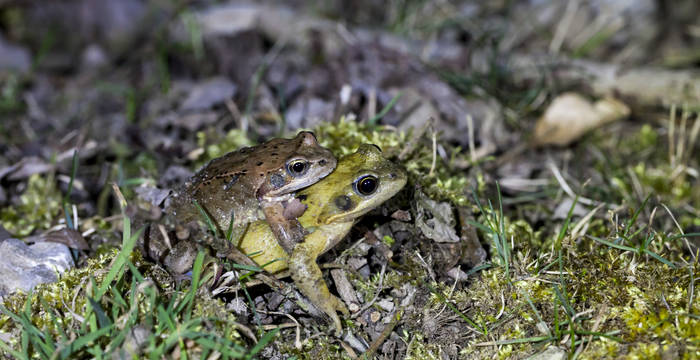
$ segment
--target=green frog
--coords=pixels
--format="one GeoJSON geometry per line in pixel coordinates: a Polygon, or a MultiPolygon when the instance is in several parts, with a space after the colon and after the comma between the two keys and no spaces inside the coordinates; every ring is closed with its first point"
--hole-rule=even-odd
{"type": "MultiPolygon", "coordinates": [[[[181,225],[204,220],[201,210],[205,212],[219,233],[224,234],[231,228],[231,241],[235,244],[251,222],[264,219],[282,248],[291,252],[295,244],[301,241],[306,232],[296,219],[305,209],[289,205],[294,203],[294,192],[310,185],[327,176],[335,168],[337,161],[329,150],[320,146],[312,132],[302,131],[293,139],[276,138],[254,147],[245,147],[212,160],[202,168],[171,197],[170,203],[166,208],[167,222],[181,225]]],[[[181,241],[171,251],[158,240],[161,236],[151,236],[151,245],[146,246],[152,258],[164,260],[165,265],[173,272],[180,273],[188,270],[193,259],[193,245],[188,241],[181,241]]],[[[231,245],[226,239],[214,237],[204,241],[224,256],[231,245]]]]}
{"type": "Polygon", "coordinates": [[[357,219],[393,196],[406,184],[407,176],[402,168],[383,157],[380,149],[374,145],[364,144],[354,153],[346,156],[339,160],[337,167],[330,175],[313,185],[299,192],[296,197],[309,208],[297,219],[309,233],[302,242],[296,245],[291,252],[285,251],[277,242],[273,233],[265,222],[258,221],[251,224],[237,246],[245,253],[252,254],[251,258],[268,272],[273,273],[289,268],[294,282],[302,293],[309,298],[311,302],[330,317],[338,334],[342,331],[342,326],[336,310],[348,315],[348,311],[343,302],[330,293],[316,261],[317,257],[334,247],[350,230],[357,219]]]}

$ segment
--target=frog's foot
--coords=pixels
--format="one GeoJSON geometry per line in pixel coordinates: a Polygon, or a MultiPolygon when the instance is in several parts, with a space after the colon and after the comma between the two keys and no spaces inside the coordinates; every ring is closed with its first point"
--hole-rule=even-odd
{"type": "Polygon", "coordinates": [[[342,323],[336,312],[341,311],[344,315],[349,315],[349,311],[343,302],[338,298],[331,294],[323,278],[322,273],[316,261],[317,254],[309,243],[305,242],[297,245],[292,254],[288,262],[292,278],[302,294],[306,296],[311,302],[315,306],[331,318],[338,336],[342,333],[342,323]]]}
{"type": "Polygon", "coordinates": [[[329,300],[330,304],[330,308],[323,311],[330,316],[335,328],[336,334],[339,338],[342,334],[342,325],[341,321],[336,312],[341,312],[345,316],[349,316],[350,314],[346,306],[341,299],[331,294],[331,298],[329,300]]]}
{"type": "Polygon", "coordinates": [[[294,248],[298,243],[302,242],[306,232],[299,222],[295,218],[289,219],[287,214],[285,214],[285,207],[280,203],[263,203],[262,208],[267,222],[281,247],[289,254],[291,254],[294,248]]]}
{"type": "Polygon", "coordinates": [[[191,270],[198,251],[197,246],[189,241],[180,241],[166,254],[163,260],[163,264],[170,273],[176,275],[181,275],[191,270]]]}

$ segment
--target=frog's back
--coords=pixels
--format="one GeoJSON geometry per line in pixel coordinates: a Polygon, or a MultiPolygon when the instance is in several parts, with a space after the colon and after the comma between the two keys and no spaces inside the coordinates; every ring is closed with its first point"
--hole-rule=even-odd
{"type": "Polygon", "coordinates": [[[296,153],[297,147],[294,139],[274,139],[262,144],[252,147],[245,147],[212,160],[202,167],[173,197],[171,211],[175,217],[181,221],[187,222],[200,219],[201,215],[194,202],[199,204],[220,229],[224,230],[228,228],[233,215],[233,226],[238,227],[263,218],[259,210],[259,196],[258,191],[267,178],[268,173],[285,166],[286,159],[296,153]]]}

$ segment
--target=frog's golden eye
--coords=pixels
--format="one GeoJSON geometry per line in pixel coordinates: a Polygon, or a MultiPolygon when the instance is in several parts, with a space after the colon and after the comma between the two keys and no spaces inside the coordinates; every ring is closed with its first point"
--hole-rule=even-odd
{"type": "Polygon", "coordinates": [[[289,162],[287,166],[287,170],[290,175],[294,177],[296,177],[304,175],[308,169],[308,161],[304,160],[294,160],[290,162],[289,162]]]}
{"type": "Polygon", "coordinates": [[[354,182],[354,188],[359,194],[367,196],[373,194],[377,190],[379,183],[379,179],[372,175],[364,175],[354,182]]]}

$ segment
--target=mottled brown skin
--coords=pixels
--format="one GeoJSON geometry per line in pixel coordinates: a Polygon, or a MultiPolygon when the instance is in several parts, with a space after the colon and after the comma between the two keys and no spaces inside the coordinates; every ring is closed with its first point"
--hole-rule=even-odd
{"type": "Polygon", "coordinates": [[[327,177],[315,184],[299,192],[297,197],[309,208],[299,218],[299,222],[310,232],[301,243],[297,244],[291,253],[279,246],[268,225],[263,221],[253,222],[241,240],[239,247],[243,252],[250,254],[255,253],[251,259],[272,273],[288,268],[297,287],[316,306],[331,318],[338,333],[342,331],[341,321],[336,312],[348,313],[347,309],[341,301],[330,293],[316,262],[317,257],[335,246],[350,230],[357,219],[396,194],[406,184],[406,173],[399,166],[384,158],[377,146],[365,144],[360,147],[358,151],[339,160],[337,168],[327,177]],[[361,185],[366,179],[373,179],[377,187],[365,187],[361,185]]]}
{"type": "MultiPolygon", "coordinates": [[[[195,204],[195,201],[213,222],[220,233],[224,234],[231,227],[233,233],[231,240],[235,244],[251,222],[264,219],[270,226],[277,240],[282,248],[291,252],[296,244],[302,240],[305,232],[295,217],[285,216],[296,212],[284,211],[293,199],[294,192],[310,185],[325,177],[335,168],[337,161],[330,151],[320,146],[312,132],[300,132],[294,139],[274,139],[257,146],[243,148],[211,161],[200,170],[180,189],[173,195],[170,206],[166,210],[176,223],[185,224],[203,220],[203,216],[195,204]]],[[[224,239],[209,244],[224,255],[233,246],[224,239]]]]}

